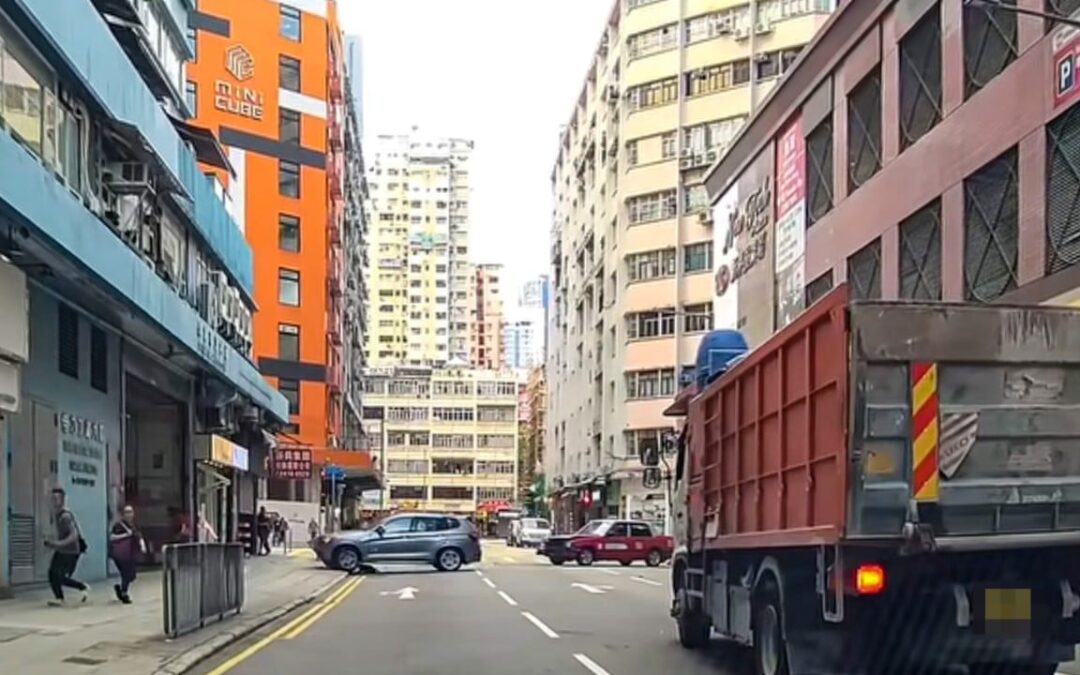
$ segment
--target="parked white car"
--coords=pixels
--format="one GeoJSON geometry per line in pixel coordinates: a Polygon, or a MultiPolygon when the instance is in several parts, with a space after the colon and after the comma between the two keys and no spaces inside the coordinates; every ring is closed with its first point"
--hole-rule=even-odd
{"type": "Polygon", "coordinates": [[[513,523],[509,540],[510,546],[539,547],[551,536],[551,527],[548,520],[537,518],[521,518],[513,523]]]}

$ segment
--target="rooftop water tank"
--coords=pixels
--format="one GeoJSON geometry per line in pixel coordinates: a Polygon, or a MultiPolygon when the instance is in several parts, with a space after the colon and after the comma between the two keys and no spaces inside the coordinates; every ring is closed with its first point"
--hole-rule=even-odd
{"type": "Polygon", "coordinates": [[[747,342],[742,333],[736,330],[721,329],[712,331],[702,339],[697,353],[695,378],[698,389],[700,391],[741,360],[749,350],[747,342]]]}

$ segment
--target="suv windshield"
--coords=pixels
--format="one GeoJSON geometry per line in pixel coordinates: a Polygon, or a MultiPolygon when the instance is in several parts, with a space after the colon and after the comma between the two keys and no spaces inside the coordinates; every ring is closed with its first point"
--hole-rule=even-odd
{"type": "Polygon", "coordinates": [[[523,519],[522,526],[525,529],[551,529],[548,521],[541,519],[523,519]]]}

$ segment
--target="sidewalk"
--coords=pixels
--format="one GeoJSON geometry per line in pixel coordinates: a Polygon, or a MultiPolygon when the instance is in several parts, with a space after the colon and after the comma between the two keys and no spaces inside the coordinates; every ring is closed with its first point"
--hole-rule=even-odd
{"type": "Polygon", "coordinates": [[[162,636],[161,573],[156,571],[141,573],[132,588],[133,605],[121,605],[113,595],[112,582],[94,585],[88,605],[77,606],[78,594],[66,590],[70,607],[50,608],[44,604],[52,593],[47,589],[26,591],[14,600],[0,602],[0,662],[3,672],[24,675],[58,675],[75,674],[144,675],[182,672],[199,646],[209,650],[247,633],[278,614],[309,601],[322,590],[343,578],[341,573],[328,570],[301,552],[291,556],[276,553],[267,557],[249,558],[246,564],[246,601],[242,613],[170,642],[162,636]]]}

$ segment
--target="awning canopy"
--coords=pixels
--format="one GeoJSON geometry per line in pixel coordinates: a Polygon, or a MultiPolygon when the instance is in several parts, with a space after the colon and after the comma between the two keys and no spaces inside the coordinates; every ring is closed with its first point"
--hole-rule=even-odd
{"type": "Polygon", "coordinates": [[[689,402],[698,394],[696,384],[691,384],[678,393],[675,399],[671,405],[663,411],[663,415],[669,417],[678,417],[687,415],[689,402]]]}
{"type": "Polygon", "coordinates": [[[230,176],[235,176],[235,171],[228,158],[227,153],[214,134],[208,129],[191,124],[172,115],[168,115],[170,120],[182,138],[194,148],[196,159],[200,162],[229,172],[230,176]]]}

